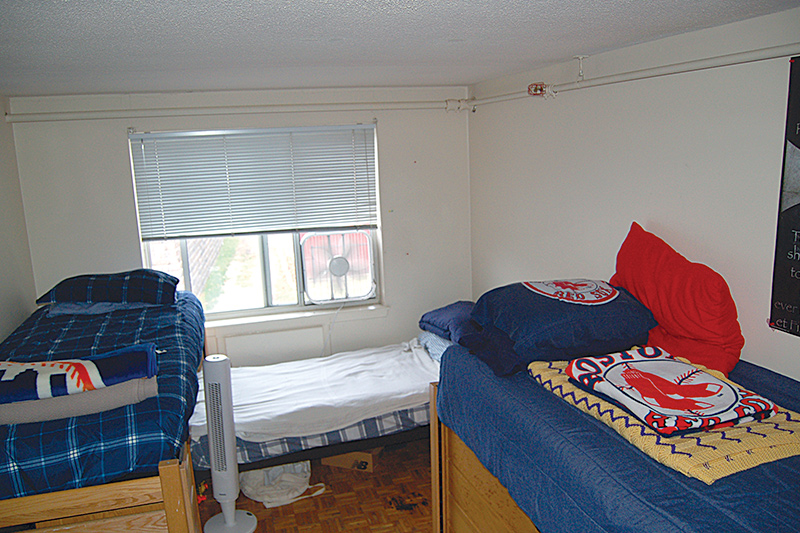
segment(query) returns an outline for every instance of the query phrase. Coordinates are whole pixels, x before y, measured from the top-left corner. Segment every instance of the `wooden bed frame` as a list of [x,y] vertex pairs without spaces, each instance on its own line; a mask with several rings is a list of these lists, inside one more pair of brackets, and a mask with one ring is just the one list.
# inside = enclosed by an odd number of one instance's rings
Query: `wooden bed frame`
[[28,524],[35,524],[36,528],[45,531],[76,531],[101,533],[126,530],[139,532],[166,531],[173,533],[197,533],[201,528],[194,477],[189,447],[187,443],[180,459],[164,460],[159,465],[159,475],[150,477],[111,483],[90,487],[4,500],[0,500],[0,527]]
[[537,529],[526,514],[515,503],[504,486],[483,466],[474,454],[453,431],[439,421],[436,406],[437,383],[433,383],[430,390],[431,422],[431,453],[433,517],[433,533],[456,532],[482,533],[489,532],[539,533]]

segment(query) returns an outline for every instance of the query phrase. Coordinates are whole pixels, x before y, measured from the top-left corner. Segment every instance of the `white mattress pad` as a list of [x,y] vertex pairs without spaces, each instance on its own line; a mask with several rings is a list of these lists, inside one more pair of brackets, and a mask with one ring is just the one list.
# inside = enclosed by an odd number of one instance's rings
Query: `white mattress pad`
[[[336,354],[329,356],[254,367],[235,367],[231,369],[231,377],[236,435],[248,441],[263,442],[275,439],[319,434],[344,428],[361,420],[426,404],[429,400],[429,383],[438,381],[439,365],[415,339],[405,343]],[[195,410],[189,422],[191,437],[195,440],[207,433],[203,375],[199,372],[200,389]]]

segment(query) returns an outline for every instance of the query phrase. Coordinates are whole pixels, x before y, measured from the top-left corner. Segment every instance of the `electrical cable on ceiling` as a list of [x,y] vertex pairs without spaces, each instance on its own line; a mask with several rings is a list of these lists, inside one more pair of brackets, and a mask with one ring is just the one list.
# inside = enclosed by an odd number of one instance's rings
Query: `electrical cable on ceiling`
[[578,74],[578,81],[582,81],[586,78],[584,78],[583,64],[583,60],[587,58],[588,56],[579,55],[574,58],[578,60],[579,67]]
[[[588,79],[581,79],[582,69],[582,58],[579,67],[579,79],[573,82],[552,85],[536,82],[533,96],[545,96],[544,92],[553,95],[571,90],[602,86],[630,81],[641,80],[726,66],[737,65],[766,60],[792,56],[800,54],[800,42],[784,45],[690,61],[634,71]],[[523,98],[531,96],[530,85],[527,91],[512,93],[481,99],[473,99],[466,101],[465,105],[470,105],[473,109],[481,105]]]
[[[526,90],[487,98],[448,99],[443,101],[346,102],[336,102],[305,104],[289,104],[191,107],[176,109],[127,109],[80,111],[58,111],[39,113],[19,113],[7,112],[4,119],[9,123],[20,123],[54,121],[113,119],[131,119],[182,116],[201,116],[301,112],[357,111],[440,109],[458,112],[466,110],[474,111],[481,105],[529,97],[530,93]],[[577,81],[559,84],[545,84],[534,96],[548,97],[567,91],[708,69],[800,55],[800,42],[784,45],[737,53],[588,79],[582,79],[582,61],[587,56],[575,56],[579,61],[579,75]]]

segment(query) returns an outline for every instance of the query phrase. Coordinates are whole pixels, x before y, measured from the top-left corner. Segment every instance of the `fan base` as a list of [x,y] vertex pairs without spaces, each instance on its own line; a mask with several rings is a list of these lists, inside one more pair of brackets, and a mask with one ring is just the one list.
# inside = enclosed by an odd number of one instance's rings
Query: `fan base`
[[257,520],[255,516],[248,511],[240,510],[236,510],[235,515],[234,523],[230,525],[226,525],[223,513],[219,513],[207,521],[203,529],[204,533],[253,533],[257,526]]

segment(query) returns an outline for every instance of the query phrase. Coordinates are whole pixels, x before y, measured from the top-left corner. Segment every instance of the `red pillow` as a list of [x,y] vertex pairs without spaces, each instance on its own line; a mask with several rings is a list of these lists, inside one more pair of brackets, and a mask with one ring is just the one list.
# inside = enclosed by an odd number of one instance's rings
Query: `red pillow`
[[652,312],[659,325],[649,332],[648,345],[661,347],[671,354],[722,372],[727,375],[739,360],[744,341],[738,321],[736,307],[727,284],[721,275],[705,265],[688,261],[657,236],[645,230],[634,221],[626,238],[617,254],[616,271],[609,283],[625,288]]

